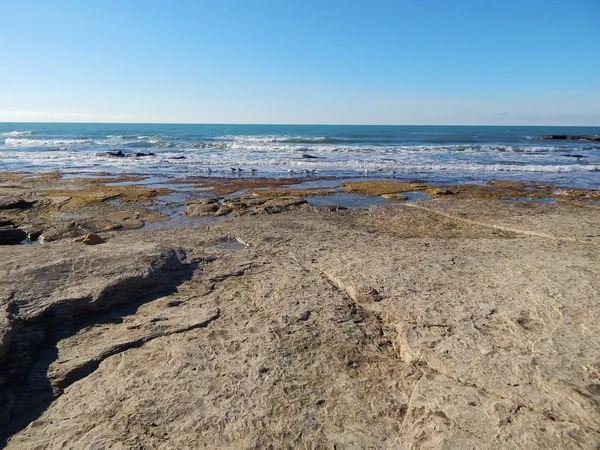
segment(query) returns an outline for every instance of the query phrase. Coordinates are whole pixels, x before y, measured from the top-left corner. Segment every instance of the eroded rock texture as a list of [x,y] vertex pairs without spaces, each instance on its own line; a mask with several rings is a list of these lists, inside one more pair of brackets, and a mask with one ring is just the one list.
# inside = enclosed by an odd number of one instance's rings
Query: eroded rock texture
[[[229,448],[475,448],[596,448],[600,443],[600,313],[598,301],[600,289],[600,215],[597,208],[450,200],[372,208],[368,211],[333,211],[315,208],[244,217],[194,229],[113,233],[105,244],[90,247],[64,241],[37,247],[2,247],[3,342],[2,389],[9,406],[3,411],[7,448]],[[225,244],[235,237],[249,247]]]

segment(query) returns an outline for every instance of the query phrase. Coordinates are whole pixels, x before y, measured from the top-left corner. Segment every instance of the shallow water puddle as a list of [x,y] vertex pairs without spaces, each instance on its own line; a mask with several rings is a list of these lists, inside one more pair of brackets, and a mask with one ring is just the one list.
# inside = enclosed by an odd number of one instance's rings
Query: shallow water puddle
[[548,204],[550,203],[554,203],[558,200],[557,199],[551,198],[534,198],[524,197],[520,197],[515,200],[512,200],[521,203],[544,203]]
[[41,244],[43,243],[38,240],[34,241],[24,240],[20,242],[20,245],[43,245]]

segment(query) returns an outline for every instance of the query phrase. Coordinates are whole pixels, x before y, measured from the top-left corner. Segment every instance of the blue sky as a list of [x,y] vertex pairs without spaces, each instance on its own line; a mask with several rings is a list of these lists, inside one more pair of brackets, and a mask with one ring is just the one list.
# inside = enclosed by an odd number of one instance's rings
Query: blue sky
[[283,0],[156,1],[152,0],[0,0],[0,121],[237,123],[431,124],[600,125],[600,0],[397,0],[393,1]]

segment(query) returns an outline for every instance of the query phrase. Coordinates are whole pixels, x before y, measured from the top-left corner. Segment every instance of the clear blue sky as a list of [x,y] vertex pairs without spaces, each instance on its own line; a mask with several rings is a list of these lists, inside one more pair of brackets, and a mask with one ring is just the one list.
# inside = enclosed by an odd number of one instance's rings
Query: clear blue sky
[[344,0],[236,0],[194,1],[160,0],[0,0],[0,121],[35,121],[244,123],[486,124],[600,125],[600,0]]

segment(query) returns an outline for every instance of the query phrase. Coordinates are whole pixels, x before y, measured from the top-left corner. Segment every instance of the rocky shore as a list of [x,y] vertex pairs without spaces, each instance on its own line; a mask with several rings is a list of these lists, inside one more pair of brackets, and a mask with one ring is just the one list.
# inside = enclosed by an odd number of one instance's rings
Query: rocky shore
[[[206,177],[166,178],[157,182],[156,177],[142,176],[100,174],[85,176],[61,173],[7,173],[0,173],[0,245],[13,245],[25,242],[47,242],[116,230],[126,230],[147,227],[153,228],[194,225],[211,218],[236,218],[244,215],[271,214],[312,205],[325,205],[343,207],[381,205],[416,199],[431,199],[449,197],[460,199],[490,199],[516,201],[560,202],[584,207],[600,203],[600,191],[564,188],[537,183],[494,181],[484,184],[466,184],[454,186],[431,185],[420,181],[403,181],[392,179],[340,179],[310,176],[278,179],[254,177],[234,177],[228,178]],[[316,201],[327,196],[330,201]],[[164,227],[156,224],[165,221]]]
[[[173,192],[168,186],[110,185],[115,181],[82,181],[78,188],[59,189],[60,178],[5,181],[3,188],[5,229],[22,230],[37,228],[40,237],[67,222],[72,228],[41,245],[0,245],[0,427],[8,449],[109,448],[139,449],[252,448],[597,448],[600,444],[600,319],[600,210],[596,192],[514,183],[479,186],[431,186],[415,181],[347,181],[336,190],[275,182],[225,180],[199,195],[176,199],[181,216],[220,219],[195,226],[149,231],[134,228],[168,219],[158,202]],[[309,204],[310,195],[342,195],[388,196],[387,204],[359,210]],[[103,241],[87,246],[74,238],[92,233]],[[509,201],[505,198],[552,199],[552,203]],[[403,200],[417,191],[430,200]],[[188,183],[206,190],[204,179]]]

